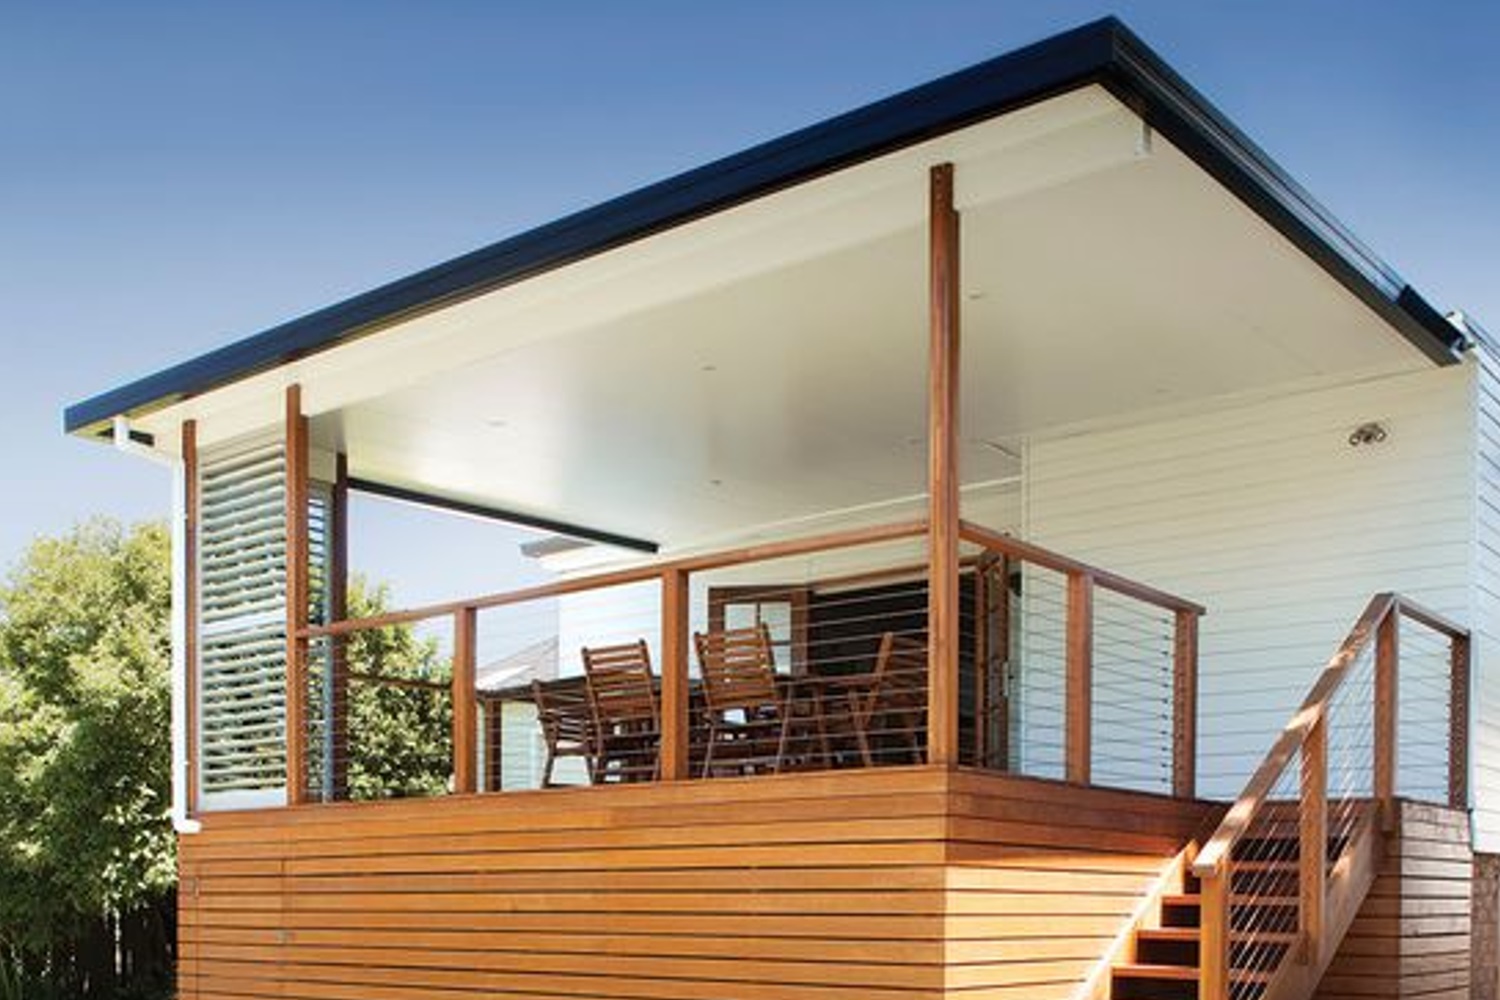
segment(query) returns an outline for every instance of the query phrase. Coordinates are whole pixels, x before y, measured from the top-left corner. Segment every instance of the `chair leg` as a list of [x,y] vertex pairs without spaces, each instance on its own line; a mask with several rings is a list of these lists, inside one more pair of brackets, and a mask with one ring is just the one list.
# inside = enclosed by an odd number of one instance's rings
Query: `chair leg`
[[550,741],[547,746],[543,771],[541,779],[541,788],[547,788],[552,786],[552,777],[556,753],[556,748]]
[[854,693],[848,695],[851,722],[864,767],[869,768],[874,766],[873,756],[870,748],[867,730],[869,719],[861,720],[859,715],[860,707]]
[[711,716],[708,721],[708,731],[702,773],[702,778],[708,778],[712,776],[712,762],[718,734],[718,727],[717,720]]
[[790,727],[792,720],[791,713],[784,708],[780,710],[781,720],[776,756],[773,765],[773,773],[777,774],[781,773],[786,753]]

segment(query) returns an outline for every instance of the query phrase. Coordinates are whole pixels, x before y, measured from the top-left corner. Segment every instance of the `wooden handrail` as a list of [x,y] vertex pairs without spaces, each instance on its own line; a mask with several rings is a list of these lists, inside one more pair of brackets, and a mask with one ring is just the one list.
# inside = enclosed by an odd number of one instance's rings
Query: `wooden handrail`
[[1356,623],[1330,660],[1309,694],[1283,730],[1194,862],[1193,873],[1201,878],[1215,874],[1243,835],[1287,766],[1297,757],[1311,732],[1325,714],[1329,702],[1361,654],[1373,638],[1379,625],[1396,606],[1397,598],[1388,592],[1373,597]]
[[1448,804],[1463,807],[1466,797],[1469,632],[1447,618],[1393,593],[1375,594],[1193,864],[1192,873],[1201,880],[1204,903],[1200,957],[1199,996],[1204,1000],[1227,1000],[1230,990],[1230,936],[1235,850],[1291,764],[1300,758],[1296,811],[1298,876],[1297,947],[1287,953],[1317,981],[1337,941],[1327,875],[1329,840],[1329,748],[1332,700],[1365,652],[1374,644],[1371,788],[1379,810],[1372,815],[1387,825],[1393,817],[1397,769],[1400,620],[1405,617],[1449,639],[1450,696]]
[[1409,599],[1390,593],[1382,593],[1374,596],[1327,665],[1304,701],[1280,735],[1194,863],[1194,873],[1201,877],[1212,874],[1229,854],[1286,768],[1301,750],[1316,724],[1325,717],[1329,703],[1353,665],[1373,640],[1384,623],[1395,616],[1406,617],[1445,635],[1457,642],[1467,643],[1470,636],[1467,629]]
[[1071,576],[1089,576],[1096,586],[1172,611],[1185,611],[1200,615],[1207,614],[1203,606],[1167,592],[1002,533],[963,520],[959,534],[965,540],[999,553]]
[[[739,547],[725,551],[674,558],[482,596],[304,627],[298,635],[302,640],[344,638],[358,632],[445,618],[454,622],[455,646],[453,686],[454,704],[466,707],[454,717],[457,786],[467,791],[473,774],[469,761],[476,723],[467,709],[472,703],[475,616],[482,610],[617,586],[656,583],[663,591],[663,676],[671,689],[664,694],[662,777],[668,780],[686,777],[686,652],[685,648],[687,579],[693,573],[921,536],[929,529],[924,519]],[[1072,782],[1090,782],[1093,651],[1092,595],[1100,587],[1167,611],[1174,622],[1173,685],[1172,789],[1179,796],[1192,797],[1196,722],[1197,625],[1203,606],[1018,539],[961,521],[960,538],[1006,558],[1038,565],[1066,574],[1069,588],[1068,657],[1067,775]]]
[[1470,634],[1468,629],[1402,595],[1398,600],[1400,614],[1450,638],[1467,640]]
[[451,616],[466,609],[481,610],[592,590],[658,580],[667,572],[699,572],[756,562],[915,537],[926,532],[925,519],[835,532],[784,541],[757,544],[714,553],[659,560],[619,570],[565,579],[535,586],[308,627],[298,633],[307,638],[329,637]]

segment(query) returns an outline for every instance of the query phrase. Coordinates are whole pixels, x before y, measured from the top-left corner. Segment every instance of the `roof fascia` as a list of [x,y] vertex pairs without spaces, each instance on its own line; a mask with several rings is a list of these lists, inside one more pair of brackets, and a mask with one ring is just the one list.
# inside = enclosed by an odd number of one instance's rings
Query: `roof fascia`
[[1103,84],[1267,220],[1436,363],[1451,364],[1465,343],[1462,334],[1348,233],[1299,186],[1115,17],[1096,21],[646,187],[419,272],[66,408],[63,426],[68,433],[104,435],[113,417],[158,409],[457,303],[809,180],[1092,83]]

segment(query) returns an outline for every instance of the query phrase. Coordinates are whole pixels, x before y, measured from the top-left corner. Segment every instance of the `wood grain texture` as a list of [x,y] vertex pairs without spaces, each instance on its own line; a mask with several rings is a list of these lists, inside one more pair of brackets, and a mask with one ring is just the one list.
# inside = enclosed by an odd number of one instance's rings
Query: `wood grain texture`
[[666,570],[661,576],[661,646],[662,650],[661,683],[661,734],[660,771],[662,780],[675,781],[687,778],[690,768],[689,736],[690,714],[688,630],[690,626],[690,595],[688,575],[680,570]]
[[455,612],[451,683],[452,713],[452,739],[454,790],[460,794],[470,794],[478,791],[478,707],[476,697],[477,613],[472,607]]
[[284,443],[285,453],[285,534],[286,694],[286,791],[288,804],[300,804],[308,799],[306,675],[309,579],[308,574],[308,423],[302,412],[300,385],[292,384],[285,391]]
[[1381,805],[1383,822],[1389,822],[1395,793],[1398,741],[1398,674],[1400,654],[1400,617],[1396,614],[1389,614],[1377,625],[1376,654],[1374,680],[1374,706],[1373,735],[1374,745],[1373,784],[1375,796]]
[[1188,837],[1214,817],[1210,806],[1153,796],[926,766],[466,796],[418,802],[349,803],[207,816],[203,833],[181,840],[181,997],[303,997],[494,997],[801,998],[1067,997],[1088,974]]
[[1377,869],[1375,881],[1316,992],[1314,1000],[1372,1000],[1376,998],[1423,998],[1445,1000],[1470,997],[1470,916],[1472,857],[1469,852],[1468,820],[1463,812],[1446,808],[1398,801],[1393,811],[1396,818]]
[[1078,784],[1089,784],[1092,773],[1092,726],[1093,708],[1092,685],[1094,619],[1094,584],[1092,576],[1086,573],[1069,574],[1067,581],[1065,691],[1065,769],[1068,780]]
[[1174,614],[1172,737],[1173,754],[1172,769],[1173,794],[1181,798],[1193,798],[1196,793],[1198,697],[1199,679],[1199,613],[1179,608]]
[[929,585],[928,590],[928,693],[927,760],[933,764],[956,765],[959,758],[958,672],[960,624],[960,512],[959,489],[960,284],[959,217],[954,207],[954,168],[947,163],[931,167],[929,189],[929,261],[928,458]]

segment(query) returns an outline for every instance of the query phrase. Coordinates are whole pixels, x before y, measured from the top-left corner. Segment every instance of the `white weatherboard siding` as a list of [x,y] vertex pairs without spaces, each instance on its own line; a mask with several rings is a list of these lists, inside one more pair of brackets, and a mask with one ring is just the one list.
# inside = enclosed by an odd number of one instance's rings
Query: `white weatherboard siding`
[[[1201,640],[1200,790],[1212,798],[1235,795],[1373,593],[1397,590],[1463,622],[1471,621],[1474,522],[1473,369],[1465,366],[1360,381],[1274,398],[1231,401],[1154,420],[1031,442],[1024,482],[1027,536],[1039,543],[1197,600],[1208,608]],[[1445,703],[1433,684],[1419,676],[1442,668],[1413,635],[1404,648],[1413,652],[1412,684],[1402,686],[1404,720],[1445,714]],[[1414,745],[1403,755],[1403,787],[1425,791],[1442,778],[1434,747]],[[1354,448],[1347,442],[1352,428],[1376,419],[1390,431],[1385,443]],[[1044,732],[1026,733],[1028,741],[1056,742]]]
[[1484,852],[1500,852],[1500,675],[1500,575],[1500,354],[1492,343],[1485,342],[1476,350],[1477,484],[1475,609],[1473,618],[1475,675],[1471,715],[1475,848]]

